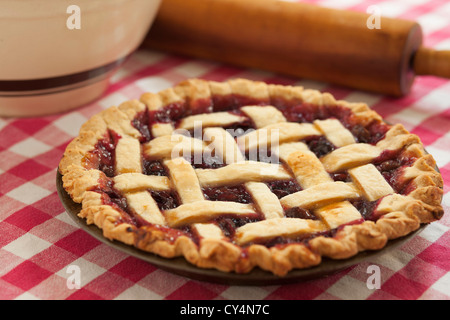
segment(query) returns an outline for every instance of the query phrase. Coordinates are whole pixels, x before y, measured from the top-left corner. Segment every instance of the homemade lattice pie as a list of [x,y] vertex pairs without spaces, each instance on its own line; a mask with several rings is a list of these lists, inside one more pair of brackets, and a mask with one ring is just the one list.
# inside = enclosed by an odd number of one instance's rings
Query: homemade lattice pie
[[104,236],[168,258],[182,256],[191,263],[202,268],[214,268],[228,272],[247,273],[256,266],[282,276],[294,268],[305,268],[321,264],[322,258],[345,259],[365,250],[379,250],[391,239],[401,237],[442,216],[442,176],[436,171],[434,158],[426,153],[418,137],[410,133],[401,125],[389,125],[365,104],[337,101],[329,94],[294,86],[270,85],[238,78],[224,83],[192,79],[156,94],[147,92],[138,100],[129,101],[95,115],[81,127],[79,136],[69,144],[59,167],[65,189],[75,202],[83,203],[79,216],[102,229]]

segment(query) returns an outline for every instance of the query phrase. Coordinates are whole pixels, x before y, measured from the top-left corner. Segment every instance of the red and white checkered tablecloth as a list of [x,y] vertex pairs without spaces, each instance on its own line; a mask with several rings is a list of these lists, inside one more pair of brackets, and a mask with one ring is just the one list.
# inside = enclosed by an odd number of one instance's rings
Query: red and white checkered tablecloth
[[[0,119],[0,298],[5,300],[16,299],[200,299],[204,300],[217,299],[291,300],[296,299],[450,299],[450,81],[431,77],[417,78],[411,93],[400,99],[346,89],[306,79],[293,79],[261,71],[241,69],[220,64],[156,52],[140,51],[132,56],[115,76],[107,93],[94,103],[63,114],[27,119]],[[442,219],[429,225],[420,233],[399,248],[325,278],[286,285],[256,286],[233,286],[203,282],[172,274],[113,248],[95,239],[77,226],[64,210],[56,190],[55,180],[58,163],[65,148],[71,139],[77,136],[80,126],[91,116],[103,109],[140,96],[145,91],[156,92],[172,86],[178,82],[191,77],[220,81],[235,77],[241,77],[275,83],[300,85],[332,93],[339,99],[366,102],[390,122],[404,124],[408,130],[420,136],[427,149],[436,159],[445,183],[443,204],[446,212]],[[365,11],[370,5],[377,4],[383,15],[415,20],[422,24],[426,46],[450,50],[450,3],[444,0],[406,0],[398,1],[348,0],[338,1],[309,1],[325,6]],[[371,290],[367,285],[368,276],[367,269],[372,264],[381,269],[381,288]],[[70,289],[67,284],[71,265],[81,269],[81,288]]]

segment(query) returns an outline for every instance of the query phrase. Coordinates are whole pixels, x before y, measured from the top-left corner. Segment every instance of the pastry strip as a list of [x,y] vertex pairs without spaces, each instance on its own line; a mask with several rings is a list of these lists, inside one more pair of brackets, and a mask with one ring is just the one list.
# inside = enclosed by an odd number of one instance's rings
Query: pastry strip
[[321,220],[325,222],[330,229],[334,229],[344,224],[362,219],[360,212],[348,201],[342,201],[340,202],[334,203],[320,208],[315,211],[315,213]]
[[234,139],[231,134],[222,128],[208,128],[204,130],[204,140],[212,142],[207,146],[211,150],[211,154],[213,150],[216,157],[217,155],[223,162],[221,163],[229,164],[242,161],[245,161],[245,157],[243,156]]
[[165,161],[164,164],[168,169],[171,181],[175,188],[182,203],[190,203],[204,200],[203,193],[201,189],[200,185],[195,172],[191,164],[183,158],[175,158],[177,159],[169,160]]
[[177,227],[186,224],[204,222],[213,219],[218,216],[225,214],[244,215],[255,214],[255,211],[252,205],[233,202],[217,201],[210,201],[204,200],[191,203],[183,204],[176,208],[165,211],[166,218],[170,227]]
[[156,138],[145,144],[144,145],[143,151],[145,155],[152,159],[168,159],[185,156],[185,157],[189,157],[197,153],[202,153],[206,147],[205,143],[198,139],[193,138],[178,134],[169,135]]
[[348,171],[354,182],[359,188],[363,193],[366,198],[370,201],[374,201],[384,196],[394,193],[393,189],[373,164],[369,164],[362,166],[351,169]]
[[114,187],[119,190],[124,192],[128,192],[139,191],[147,189],[158,191],[165,191],[170,190],[170,181],[168,177],[162,176],[156,176],[146,175],[139,173],[126,173],[114,177]]
[[172,124],[170,123],[157,123],[151,126],[151,133],[154,138],[155,138],[167,135],[171,135],[174,131],[175,130]]
[[131,173],[142,173],[141,146],[139,140],[131,138],[124,137],[119,139],[117,144],[115,153],[116,167],[116,174]]
[[[326,171],[319,159],[308,148],[305,143],[300,142],[283,144],[280,148],[280,157],[291,169],[294,173],[301,187],[307,190],[314,187],[325,195],[327,194],[326,186],[333,186],[334,181]],[[316,209],[313,213],[317,216],[332,229],[336,228],[339,226],[362,218],[358,210],[348,201],[340,201]],[[325,184],[323,190],[316,186]]]
[[280,236],[287,237],[295,237],[304,234],[308,234],[327,230],[327,226],[320,221],[316,220],[311,220],[291,218],[277,218],[273,219],[270,219],[247,224],[237,229],[235,238],[238,244],[244,244],[253,241],[262,241]]
[[211,127],[225,127],[233,124],[241,122],[246,120],[246,118],[227,112],[215,112],[217,113],[202,114],[191,116],[185,118],[179,123],[178,128],[189,130],[193,129],[197,126],[201,126],[202,128]]
[[276,123],[253,131],[237,138],[237,143],[241,149],[246,151],[258,148],[268,148],[273,145],[280,145],[283,143],[291,141],[297,141],[309,136],[318,135],[322,135],[312,124],[306,123],[295,123],[287,122],[285,123]]
[[265,107],[257,106],[246,106],[241,108],[241,112],[242,111],[250,118],[251,118],[256,128],[262,128],[270,125],[287,121],[283,114],[279,110],[272,106],[263,106]]
[[323,183],[298,192],[286,196],[280,199],[281,204],[286,208],[299,207],[307,209],[313,209],[332,203],[348,199],[354,199],[360,197],[357,189],[351,183],[337,182],[332,182],[330,183]]
[[202,238],[209,239],[214,239],[218,240],[223,239],[223,233],[221,229],[216,225],[211,223],[196,223],[191,226],[197,231],[198,235]]
[[210,187],[229,186],[236,185],[251,181],[260,182],[265,181],[291,179],[290,175],[281,165],[252,161],[241,162],[233,163],[224,167],[216,169],[195,169],[196,173],[201,185],[204,187]]
[[248,182],[244,185],[249,192],[253,199],[253,200],[263,214],[265,219],[280,218],[284,216],[284,211],[281,205],[279,200],[275,194],[271,192],[269,188],[265,183],[257,182]]
[[141,191],[143,192],[129,193],[125,193],[128,205],[133,211],[149,223],[161,225],[167,225],[164,217],[160,211],[157,204],[148,191]]
[[325,168],[329,172],[338,172],[354,167],[367,164],[377,157],[381,154],[381,150],[378,148],[372,145],[360,143],[355,144],[351,144],[344,147],[339,148],[333,151],[325,156],[321,158],[321,160]]
[[323,183],[334,182],[325,170],[322,164],[315,154],[308,149],[307,145],[301,142],[290,143],[282,144],[279,149],[279,157],[292,171],[301,187],[304,189]]
[[334,146],[338,147],[342,147],[347,145],[356,143],[355,139],[352,133],[343,126],[339,120],[335,119],[329,119],[325,120],[316,120],[312,123],[319,129]]

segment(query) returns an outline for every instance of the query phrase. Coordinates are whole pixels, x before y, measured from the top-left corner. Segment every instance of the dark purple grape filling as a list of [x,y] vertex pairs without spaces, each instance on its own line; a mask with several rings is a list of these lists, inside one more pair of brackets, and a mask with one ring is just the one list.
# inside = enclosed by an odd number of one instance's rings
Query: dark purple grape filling
[[145,111],[138,113],[134,119],[132,121],[132,126],[138,130],[141,134],[140,142],[143,143],[150,141],[152,139],[150,130],[149,125],[149,121],[148,110],[145,110]]
[[379,200],[373,201],[369,201],[365,199],[361,198],[362,199],[352,200],[350,201],[355,208],[360,212],[364,220],[376,220],[376,217],[374,216],[374,212]]
[[303,190],[295,179],[291,179],[289,180],[283,180],[267,182],[267,185],[271,191],[273,193],[280,199],[283,197],[288,195]]
[[110,177],[114,177],[115,173],[115,162],[114,160],[115,156],[113,155],[113,151],[109,150],[109,146],[101,145],[99,145],[98,149],[100,156],[101,159],[98,168],[100,171],[104,172],[106,176]]
[[149,160],[144,157],[143,162],[143,174],[147,175],[162,176],[167,176],[167,172],[165,168],[161,162],[157,160]]
[[120,193],[116,191],[110,191],[105,194],[109,197],[109,201],[114,205],[115,205],[125,212],[129,212],[128,204],[126,198]]
[[311,151],[319,158],[324,156],[336,149],[336,148],[331,142],[327,140],[325,136],[314,136],[304,139],[304,141],[308,146]]
[[386,180],[397,193],[403,194],[405,186],[403,181],[399,178],[403,172],[404,168],[411,166],[417,160],[414,157],[402,156],[401,151],[391,151],[387,150],[382,153],[378,158],[374,159],[373,163]]
[[371,138],[369,139],[368,143],[373,144],[375,144],[384,138],[386,134],[389,129],[389,126],[383,122],[373,121],[368,127],[367,125],[367,129],[370,133]]
[[303,208],[298,207],[294,207],[285,210],[285,216],[288,218],[308,219],[314,220],[318,220],[318,218],[308,210]]
[[193,155],[189,158],[185,159],[190,162],[191,165],[196,169],[215,169],[220,168],[226,165],[221,157],[213,155],[199,154],[197,155]]
[[118,142],[121,137],[116,133],[112,131],[108,131],[107,136],[103,139],[98,141],[93,150],[87,153],[83,161],[86,168],[91,169],[97,169],[105,173],[106,177],[115,177],[115,152],[116,146]]
[[370,131],[365,128],[361,125],[355,125],[350,129],[355,138],[357,143],[370,143],[371,141],[371,135]]
[[393,160],[388,160],[376,166],[377,168],[388,183],[395,189],[397,189],[397,185],[398,177],[397,171],[402,165],[401,161],[399,159],[395,159]]
[[155,191],[151,190],[150,192],[153,199],[154,199],[158,206],[161,211],[169,210],[175,208],[179,206],[179,202],[177,194],[175,192],[167,191]]
[[319,109],[318,107],[311,104],[305,103],[301,103],[289,108],[283,108],[280,106],[278,107],[283,113],[288,122],[293,122],[302,123],[306,122],[311,123],[320,117],[320,114],[318,113]]
[[375,144],[382,139],[383,139],[388,129],[387,125],[383,123],[374,122],[369,125],[365,127],[359,124],[357,124],[348,128],[351,131],[355,138],[357,143]]
[[247,204],[252,203],[252,198],[243,185],[239,185],[237,186],[229,186],[210,188],[203,188],[203,192],[206,200],[217,201],[227,201],[240,203]]
[[234,110],[238,108],[239,108],[238,102],[237,99],[235,99],[234,95],[212,95],[213,112],[218,112]]
[[347,171],[343,172],[335,173],[330,173],[331,178],[335,181],[350,182],[351,180],[351,178]]
[[179,102],[173,103],[167,105],[160,109],[154,111],[150,111],[148,116],[149,120],[149,125],[156,123],[166,123],[175,122],[179,120],[188,115],[185,106],[184,102]]
[[220,227],[226,237],[230,237],[231,238],[235,236],[236,229],[248,223],[253,223],[261,220],[258,216],[241,216],[229,214],[221,215],[221,216],[214,220],[216,224]]

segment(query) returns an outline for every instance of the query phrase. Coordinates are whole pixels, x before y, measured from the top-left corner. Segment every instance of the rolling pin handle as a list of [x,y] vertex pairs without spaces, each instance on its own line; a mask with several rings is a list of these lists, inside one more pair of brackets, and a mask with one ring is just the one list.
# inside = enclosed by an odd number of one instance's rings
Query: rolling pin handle
[[414,72],[418,75],[428,75],[446,78],[450,78],[450,50],[437,50],[429,48],[420,47],[417,51],[414,57],[413,62],[413,66]]

